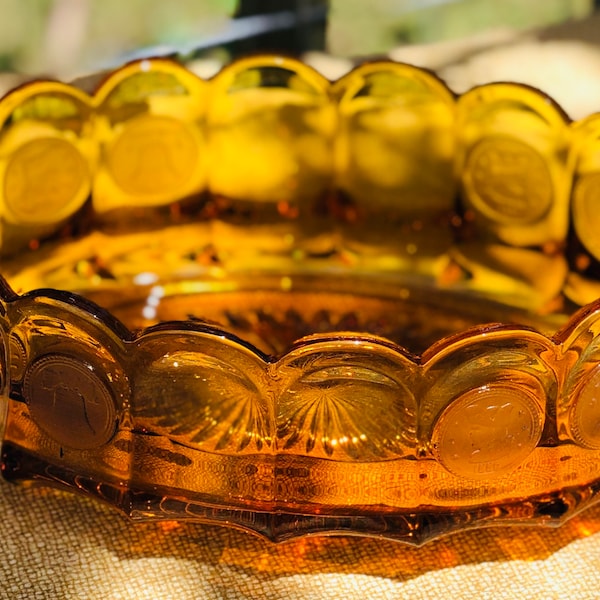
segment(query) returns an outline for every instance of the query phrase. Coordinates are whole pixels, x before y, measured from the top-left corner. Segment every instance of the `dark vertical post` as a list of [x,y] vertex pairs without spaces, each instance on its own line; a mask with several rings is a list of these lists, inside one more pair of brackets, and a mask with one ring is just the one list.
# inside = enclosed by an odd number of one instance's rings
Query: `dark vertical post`
[[[234,54],[256,51],[281,51],[293,54],[299,54],[308,50],[325,50],[328,4],[328,0],[239,0],[238,7],[234,19],[250,18],[254,19],[258,25],[265,25],[258,29],[257,34],[229,43],[229,49]],[[262,24],[260,17],[264,17]]]

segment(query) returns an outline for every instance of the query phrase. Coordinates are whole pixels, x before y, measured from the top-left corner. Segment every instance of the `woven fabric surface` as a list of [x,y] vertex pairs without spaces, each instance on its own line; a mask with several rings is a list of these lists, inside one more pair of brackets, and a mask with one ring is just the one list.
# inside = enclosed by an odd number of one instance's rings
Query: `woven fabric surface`
[[237,530],[196,524],[154,523],[131,523],[108,507],[87,499],[42,488],[24,488],[1,481],[0,486],[1,538],[0,599],[171,599],[299,599],[342,598],[346,599],[407,598],[413,599],[466,598],[592,599],[600,597],[600,507],[590,509],[557,529],[534,527],[491,528],[456,534],[418,548],[381,540],[345,537],[311,538],[275,545]]

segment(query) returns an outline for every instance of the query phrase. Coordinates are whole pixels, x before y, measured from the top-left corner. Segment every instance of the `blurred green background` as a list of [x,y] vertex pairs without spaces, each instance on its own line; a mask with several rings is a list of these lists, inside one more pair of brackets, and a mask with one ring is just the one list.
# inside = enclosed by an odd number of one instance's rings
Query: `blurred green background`
[[[0,0],[0,70],[34,74],[57,74],[61,76],[73,76],[121,63],[139,48],[176,47],[189,52],[190,48],[203,46],[208,40],[231,32],[231,17],[238,8],[238,0]],[[595,6],[592,0],[330,0],[326,48],[332,55],[353,57],[386,53],[392,48],[405,44],[417,44],[454,39],[501,27],[523,29],[557,23],[589,15]],[[285,10],[290,2],[255,1],[250,3],[258,10]],[[299,0],[297,4],[309,8],[326,4],[325,0]],[[209,49],[208,54],[220,51]]]

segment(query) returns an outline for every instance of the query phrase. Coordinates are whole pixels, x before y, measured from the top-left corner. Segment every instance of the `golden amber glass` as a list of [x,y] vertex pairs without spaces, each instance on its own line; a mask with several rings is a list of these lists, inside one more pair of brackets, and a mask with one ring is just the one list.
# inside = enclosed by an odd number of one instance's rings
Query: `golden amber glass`
[[336,187],[341,192],[340,223],[346,245],[360,254],[379,254],[386,245],[392,247],[395,254],[412,263],[412,270],[435,271],[439,257],[447,252],[453,239],[447,222],[453,209],[457,186],[454,174],[456,107],[453,95],[445,85],[431,74],[412,66],[387,62],[364,64],[333,84],[332,90],[338,104],[340,124],[335,143],[336,171]]
[[466,93],[458,100],[460,149],[461,159],[458,165],[466,204],[479,220],[478,230],[482,233],[488,231],[497,238],[514,246],[540,246],[546,243],[563,241],[567,233],[570,180],[567,160],[570,134],[564,114],[542,93],[517,84],[497,83],[476,88]]
[[514,84],[484,85],[457,98],[434,76],[415,67],[385,62],[363,65],[333,84],[298,61],[271,55],[238,60],[207,82],[165,59],[137,61],[110,74],[92,96],[65,84],[36,81],[0,100],[0,226],[1,230],[0,353],[2,472],[6,479],[57,486],[102,499],[135,520],[187,519],[239,527],[275,540],[314,533],[375,535],[417,544],[459,529],[505,523],[556,524],[597,501],[600,485],[600,275],[593,206],[597,165],[597,117],[573,124],[542,93]]
[[46,235],[81,208],[89,195],[98,153],[92,130],[90,102],[86,95],[67,85],[55,82],[48,82],[41,86],[25,86],[15,90],[4,98],[0,110],[2,149],[0,157],[0,184],[2,191],[1,215],[2,221],[2,254],[22,249],[32,235]]
[[600,247],[595,235],[598,225],[598,217],[596,209],[598,202],[598,172],[600,172],[600,115],[593,115],[577,124],[575,129],[576,145],[578,149],[573,194],[573,225],[578,236],[587,250],[593,255],[597,261],[600,257]]
[[[213,234],[223,252],[249,254],[259,245],[264,252],[275,254],[297,249],[322,252],[331,248],[330,235],[322,236],[324,207],[333,178],[332,143],[336,125],[336,113],[329,99],[329,84],[325,78],[309,67],[294,60],[275,56],[259,56],[242,59],[223,69],[211,83],[211,98],[207,119],[210,142],[210,165],[208,175],[208,189],[212,196]],[[247,230],[254,230],[252,244],[244,244]],[[229,240],[235,240],[234,244],[225,248]]]
[[569,201],[572,181],[569,154],[572,132],[562,111],[547,96],[536,90],[512,83],[497,83],[475,88],[458,98],[458,145],[456,169],[460,178],[466,218],[472,223],[471,229],[474,233],[451,251],[455,260],[469,276],[465,286],[479,292],[485,291],[490,277],[499,272],[508,276],[498,279],[498,285],[514,295],[516,302],[525,306],[536,305],[540,311],[560,293],[568,268],[563,251],[569,223]]
[[600,286],[598,286],[596,274],[600,253],[596,234],[597,216],[598,173],[600,168],[598,135],[600,121],[598,115],[592,115],[573,125],[573,148],[572,157],[574,173],[572,195],[572,224],[577,242],[572,250],[575,267],[569,278],[565,293],[580,305],[591,301],[600,295]]
[[206,184],[207,157],[204,124],[207,90],[207,84],[180,66],[169,61],[154,60],[135,62],[110,75],[95,94],[94,135],[104,157],[94,178],[93,202],[95,211],[102,213],[119,208],[164,205],[198,193]]

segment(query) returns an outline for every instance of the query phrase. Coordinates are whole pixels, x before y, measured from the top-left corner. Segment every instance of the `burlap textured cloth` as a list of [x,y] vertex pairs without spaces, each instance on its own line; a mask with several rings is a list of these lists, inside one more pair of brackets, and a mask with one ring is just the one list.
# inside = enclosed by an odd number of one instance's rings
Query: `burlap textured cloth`
[[276,546],[243,532],[212,526],[168,523],[131,523],[109,508],[87,499],[42,488],[28,489],[0,481],[0,542],[0,598],[5,599],[205,599],[310,599],[335,598],[368,600],[374,598],[451,599],[600,599],[600,507],[588,510],[558,529],[531,527],[484,529],[452,535],[419,548],[368,538],[310,538]]

